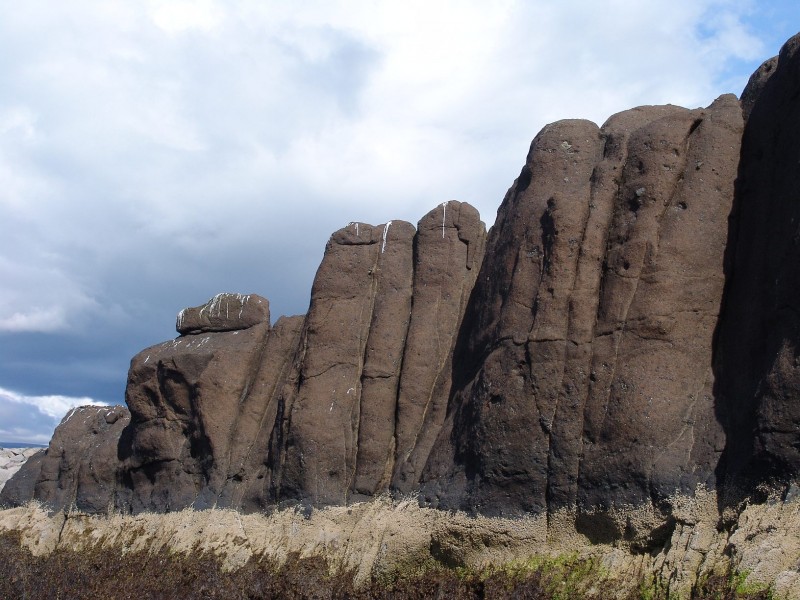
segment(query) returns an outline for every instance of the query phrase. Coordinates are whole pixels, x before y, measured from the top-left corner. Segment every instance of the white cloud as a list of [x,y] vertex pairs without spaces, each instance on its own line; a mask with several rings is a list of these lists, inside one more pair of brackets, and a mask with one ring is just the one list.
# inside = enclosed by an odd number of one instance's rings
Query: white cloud
[[0,387],[0,402],[7,402],[32,406],[42,414],[54,419],[62,419],[70,409],[81,406],[90,405],[97,405],[104,406],[108,403],[97,401],[89,397],[74,397],[59,395],[47,395],[31,396],[25,395]]
[[224,13],[216,3],[206,0],[180,1],[169,0],[165,1],[150,2],[150,15],[154,23],[160,28],[170,34],[184,33],[188,31],[197,30],[204,32],[209,32],[218,26]]
[[61,306],[54,306],[46,308],[35,308],[31,309],[26,312],[16,312],[10,315],[0,318],[0,331],[13,332],[52,332],[65,328],[67,325],[64,313]]

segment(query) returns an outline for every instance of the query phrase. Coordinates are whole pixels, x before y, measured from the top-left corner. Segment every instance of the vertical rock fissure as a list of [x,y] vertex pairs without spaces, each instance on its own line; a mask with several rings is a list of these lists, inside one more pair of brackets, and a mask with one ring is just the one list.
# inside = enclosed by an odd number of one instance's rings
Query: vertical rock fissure
[[279,450],[276,457],[277,463],[273,469],[273,474],[270,484],[272,497],[277,501],[281,498],[284,473],[292,429],[292,419],[295,407],[294,403],[302,384],[302,367],[308,348],[308,314],[307,312],[300,335],[300,343],[292,359],[291,369],[296,375],[292,391],[288,396],[282,396],[282,401],[278,411],[282,418],[276,420],[275,430],[280,429],[278,437]]
[[370,332],[373,326],[375,316],[374,311],[379,281],[381,275],[380,264],[386,241],[385,237],[388,233],[388,224],[384,232],[383,245],[380,249],[376,248],[376,252],[371,271],[372,277],[370,292],[369,305],[367,311],[367,318],[365,318],[363,307],[359,317],[359,323],[363,323],[365,328],[360,332],[359,339],[360,346],[358,355],[357,378],[356,401],[352,404],[357,414],[352,418],[353,426],[353,438],[355,443],[351,453],[351,464],[349,468],[350,473],[345,490],[346,498],[355,491],[358,451],[360,443],[361,413],[361,404],[363,396],[364,367],[367,359],[366,354]]
[[[436,364],[435,375],[431,386],[428,391],[428,395],[423,409],[422,416],[415,433],[412,444],[409,447],[407,459],[412,455],[416,447],[420,434],[425,427],[428,412],[431,405],[436,387],[442,373],[446,358],[440,358]],[[441,333],[437,328],[436,333],[436,342],[437,354],[441,357],[445,354],[441,352],[442,345],[441,338]],[[438,294],[436,302],[436,314],[438,315],[440,311],[441,299],[441,294]]]
[[[285,412],[285,403],[280,391],[282,386],[285,385],[289,369],[291,368],[294,355],[290,352],[283,360],[280,367],[265,396],[266,400],[259,422],[257,430],[249,446],[244,459],[244,464],[250,464],[253,450],[257,440],[261,439],[270,413],[270,407],[276,404],[274,417],[271,424],[272,428],[267,440],[266,453],[264,457],[264,463],[270,474],[268,485],[272,489],[274,473],[278,471],[274,466],[280,463],[281,457],[274,457],[273,448],[279,448],[283,445],[282,422]],[[298,330],[293,337],[293,342],[288,346],[296,351],[300,341],[301,330]],[[256,479],[247,486],[242,486],[238,501],[240,504],[245,494],[251,490],[253,484]],[[276,434],[280,439],[274,440]],[[274,330],[270,335],[275,335]]]
[[390,482],[394,479],[394,474],[402,461],[400,454],[402,450],[399,443],[398,436],[402,414],[401,400],[402,396],[402,375],[405,370],[406,362],[409,357],[408,343],[415,310],[415,303],[418,272],[419,250],[419,241],[420,233],[418,229],[412,240],[412,256],[411,271],[412,291],[410,301],[408,322],[406,329],[398,379],[397,390],[395,397],[394,425],[392,439],[393,450],[391,459]]
[[[263,336],[260,342],[258,351],[251,359],[251,363],[247,371],[245,384],[238,400],[238,406],[241,406],[249,399],[253,384],[257,379],[263,367],[263,362],[268,338],[270,334],[270,329],[266,327]],[[233,443],[238,427],[241,416],[241,411],[237,411],[237,417],[227,436],[227,445],[225,455],[225,469],[229,473],[231,464],[234,444]],[[248,448],[245,454],[245,460],[249,456],[256,438],[251,438],[248,443]],[[263,419],[269,405],[265,402],[261,419]],[[221,485],[216,494],[217,500],[223,490]],[[226,472],[226,480],[230,477]]]
[[[580,485],[586,439],[586,414],[595,384],[595,376],[592,371],[595,359],[595,342],[602,304],[599,299],[603,297],[603,291],[606,280],[605,276],[606,272],[605,268],[610,244],[609,236],[614,214],[613,207],[618,204],[622,194],[622,183],[619,178],[613,177],[612,181],[615,187],[610,196],[609,201],[612,207],[608,212],[605,222],[601,224],[601,228],[603,238],[600,244],[600,248],[605,248],[597,274],[595,302],[592,324],[588,334],[589,344],[588,358],[586,363],[588,372],[588,381],[581,399],[581,433],[578,440],[579,444],[576,478],[576,485]],[[616,163],[621,166],[627,162],[629,133],[625,132],[619,145],[622,156]],[[593,179],[590,195],[591,205],[597,205],[596,201],[600,193]],[[607,146],[613,134],[608,134],[601,164],[610,160],[607,154]],[[591,216],[591,211],[584,234],[584,240]],[[584,244],[581,243],[581,258],[584,251]]]
[[[595,166],[590,177],[590,186],[586,200],[586,209],[577,253],[572,271],[573,275],[567,300],[567,315],[565,329],[564,351],[562,355],[562,366],[553,417],[554,423],[559,416],[558,410],[561,399],[567,392],[564,388],[564,376],[567,367],[568,349],[569,344],[579,345],[580,341],[573,339],[573,329],[574,319],[572,303],[581,272],[582,261],[587,243],[587,233],[591,220],[594,197],[594,183],[597,166]],[[551,512],[561,507],[554,507],[553,455],[552,432],[548,438],[547,484],[546,497],[548,509],[546,513],[548,531],[550,528]],[[574,493],[571,489],[567,501],[567,508],[573,506],[575,502]],[[578,459],[575,468],[575,482],[578,482],[580,459]],[[577,415],[582,417],[585,404],[585,397],[584,402],[578,409]],[[582,435],[579,435],[575,443],[582,447]],[[583,430],[583,422],[581,417],[579,431]],[[591,364],[591,351],[589,357],[589,368]],[[580,448],[576,454],[580,457]]]

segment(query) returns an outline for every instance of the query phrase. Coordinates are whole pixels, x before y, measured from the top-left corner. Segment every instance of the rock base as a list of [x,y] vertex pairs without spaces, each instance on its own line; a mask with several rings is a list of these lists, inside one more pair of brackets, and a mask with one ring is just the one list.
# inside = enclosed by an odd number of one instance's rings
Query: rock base
[[[716,497],[700,490],[694,498],[674,498],[674,506],[680,506],[668,530],[648,548],[630,542],[594,543],[568,524],[575,518],[568,514],[511,519],[468,516],[419,507],[416,502],[379,499],[354,505],[316,510],[282,509],[269,514],[241,514],[232,510],[181,511],[176,513],[102,516],[73,513],[48,513],[36,504],[0,511],[0,535],[16,535],[22,547],[35,556],[46,557],[55,552],[167,553],[171,556],[216,558],[223,572],[234,573],[263,560],[279,566],[298,559],[319,559],[332,570],[348,573],[357,589],[441,569],[484,578],[499,572],[521,574],[543,568],[564,570],[560,575],[584,597],[592,597],[592,586],[606,594],[613,588],[618,597],[683,598],[695,593],[709,582],[723,580],[749,593],[769,590],[772,598],[800,599],[800,541],[795,533],[800,527],[800,500],[776,498],[762,504],[746,506],[724,527],[715,511]],[[647,517],[633,511],[613,517],[633,522]],[[577,571],[591,565],[590,581],[580,582]]]

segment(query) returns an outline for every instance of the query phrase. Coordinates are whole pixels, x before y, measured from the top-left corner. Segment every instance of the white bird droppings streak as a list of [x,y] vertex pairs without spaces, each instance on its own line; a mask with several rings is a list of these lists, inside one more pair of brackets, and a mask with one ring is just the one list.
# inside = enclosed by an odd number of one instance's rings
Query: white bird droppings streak
[[385,226],[383,232],[383,236],[381,249],[381,253],[384,253],[389,229],[392,223],[392,221],[388,221]]
[[77,406],[76,408],[72,408],[69,412],[66,417],[61,424],[63,425],[64,424],[69,421],[69,420],[77,410]]
[[443,209],[442,228],[442,238],[445,238],[445,230],[446,212],[446,208],[449,201],[444,201],[441,205]]

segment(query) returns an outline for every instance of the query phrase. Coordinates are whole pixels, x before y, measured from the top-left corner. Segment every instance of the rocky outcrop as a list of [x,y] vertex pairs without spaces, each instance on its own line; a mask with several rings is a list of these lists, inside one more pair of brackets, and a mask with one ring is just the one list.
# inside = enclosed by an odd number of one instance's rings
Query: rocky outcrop
[[[486,231],[474,207],[452,200],[437,207],[420,221],[418,228],[400,220],[377,226],[354,222],[332,235],[315,279],[309,311],[304,317],[281,318],[270,328],[266,299],[221,293],[199,308],[181,310],[176,324],[180,337],[144,350],[131,360],[126,394],[130,423],[104,435],[103,452],[113,452],[116,470],[93,499],[78,491],[70,461],[48,457],[38,475],[30,468],[36,487],[33,495],[58,508],[72,506],[94,512],[111,504],[124,511],[169,511],[184,508],[235,507],[249,512],[286,500],[318,505],[343,503],[393,490],[414,491],[445,417],[452,376],[452,354],[466,305],[482,260]],[[95,440],[89,432],[77,433],[67,418],[54,439],[62,447],[61,438]],[[46,491],[46,481],[64,480],[64,492]],[[24,502],[24,492],[2,498],[8,504]],[[82,440],[74,450],[84,452]]]
[[82,406],[70,410],[58,426],[46,451],[32,455],[2,490],[0,502],[15,505],[22,504],[33,498],[55,509],[68,509],[76,506],[88,512],[104,512],[121,504],[123,500],[118,493],[124,489],[121,481],[122,465],[118,451],[120,437],[130,421],[130,412],[123,406]]
[[723,96],[707,109],[689,110],[676,107],[643,107],[615,115],[600,129],[588,121],[564,121],[549,126],[534,140],[525,166],[500,208],[466,320],[473,324],[456,354],[464,359],[451,406],[451,424],[439,439],[444,458],[426,474],[432,499],[446,506],[515,514],[573,507],[589,509],[663,501],[675,492],[688,493],[700,484],[714,488],[714,471],[725,440],[714,412],[712,347],[724,282],[722,265],[742,131],[742,111],[735,96]]
[[294,498],[318,504],[337,504],[389,490],[414,490],[444,418],[451,382],[451,357],[461,318],[484,252],[485,229],[476,210],[467,204],[453,201],[442,204],[423,218],[416,229],[408,223],[393,221],[376,227],[354,222],[332,235],[312,288],[312,297],[292,377],[295,390],[287,396],[284,454],[277,456],[275,498]]
[[522,171],[507,193],[488,236],[475,208],[457,201],[443,202],[414,225],[394,220],[377,226],[354,222],[331,235],[313,285],[308,314],[270,322],[267,300],[225,293],[178,315],[178,338],[144,350],[132,360],[126,393],[130,416],[120,408],[113,423],[97,412],[64,420],[45,456],[14,478],[0,498],[13,505],[33,496],[54,506],[99,511],[109,506],[132,512],[222,507],[253,511],[285,502],[318,506],[349,503],[385,493],[416,494],[430,506],[504,516],[542,515],[549,528],[565,522],[596,543],[624,540],[644,553],[657,549],[685,526],[677,500],[713,492],[723,513],[765,490],[786,488],[800,474],[800,318],[800,248],[797,155],[800,144],[798,36],[754,75],[740,101],[726,94],[706,108],[640,107],[612,116],[603,126],[572,119],[547,126],[534,140]]

